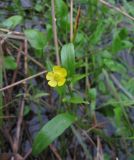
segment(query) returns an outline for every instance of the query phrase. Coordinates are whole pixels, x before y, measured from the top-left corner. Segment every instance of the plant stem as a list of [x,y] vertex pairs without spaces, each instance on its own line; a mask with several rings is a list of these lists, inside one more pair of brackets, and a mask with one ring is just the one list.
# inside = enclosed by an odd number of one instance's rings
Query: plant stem
[[52,21],[53,27],[54,41],[56,53],[56,57],[57,65],[60,65],[60,59],[59,55],[58,42],[57,32],[56,23],[55,11],[54,0],[51,0],[52,12]]
[[72,42],[73,36],[73,0],[70,0],[70,42]]

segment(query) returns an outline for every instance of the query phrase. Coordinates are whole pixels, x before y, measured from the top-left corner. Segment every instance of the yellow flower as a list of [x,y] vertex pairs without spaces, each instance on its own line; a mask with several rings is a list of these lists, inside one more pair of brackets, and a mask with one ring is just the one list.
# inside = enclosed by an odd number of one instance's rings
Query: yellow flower
[[49,82],[48,83],[49,86],[53,87],[60,86],[64,85],[64,84],[66,80],[67,73],[66,69],[59,66],[54,66],[53,69],[53,71],[47,73],[46,78]]

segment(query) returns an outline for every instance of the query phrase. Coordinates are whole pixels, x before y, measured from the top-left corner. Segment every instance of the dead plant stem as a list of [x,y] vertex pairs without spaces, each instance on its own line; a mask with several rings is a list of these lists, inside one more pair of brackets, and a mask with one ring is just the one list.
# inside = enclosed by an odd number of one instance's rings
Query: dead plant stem
[[70,0],[70,42],[72,42],[73,38],[73,0]]
[[54,41],[56,53],[56,57],[57,65],[60,65],[60,61],[59,52],[58,42],[57,31],[56,23],[55,10],[54,0],[51,0],[52,12],[52,21],[53,27]]
[[3,91],[15,86],[26,82],[27,81],[39,76],[44,74],[48,71],[45,70],[43,71],[31,76],[19,81],[7,86],[0,89],[0,91]]
[[127,13],[121,9],[115,6],[114,6],[111,4],[103,0],[99,0],[100,2],[108,7],[113,9],[125,16],[134,21],[134,17],[131,16]]

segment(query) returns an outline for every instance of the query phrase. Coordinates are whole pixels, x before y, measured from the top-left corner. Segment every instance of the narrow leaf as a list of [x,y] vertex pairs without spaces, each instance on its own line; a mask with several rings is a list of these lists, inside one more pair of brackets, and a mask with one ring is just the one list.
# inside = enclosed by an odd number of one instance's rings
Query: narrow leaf
[[66,3],[62,0],[55,0],[55,8],[57,17],[61,17],[62,18],[67,15],[68,11],[68,9]]
[[103,33],[105,29],[105,26],[103,22],[101,21],[100,21],[97,26],[94,33],[91,35],[90,40],[91,44],[93,44],[93,45],[98,43],[101,39]]
[[61,57],[62,65],[67,69],[68,75],[68,76],[72,77],[74,75],[75,71],[75,56],[74,45],[71,43],[67,44],[62,47],[61,53]]
[[61,114],[60,114],[55,117],[51,120],[45,125],[43,127],[38,133],[35,138],[34,140],[32,150],[33,148],[33,155],[38,155],[40,153],[46,148],[59,136],[76,120],[76,117],[68,113],[63,113]]

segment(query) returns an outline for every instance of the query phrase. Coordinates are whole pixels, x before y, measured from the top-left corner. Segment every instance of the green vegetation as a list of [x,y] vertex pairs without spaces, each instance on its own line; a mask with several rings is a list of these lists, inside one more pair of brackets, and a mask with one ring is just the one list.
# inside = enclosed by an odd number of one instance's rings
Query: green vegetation
[[7,0],[1,4],[0,18],[0,116],[0,137],[1,141],[0,146],[0,160],[6,155],[7,157],[16,156],[19,160],[24,154],[24,159],[32,160],[36,157],[41,160],[69,159],[78,160],[104,160],[119,159],[134,160],[134,107],[134,28],[134,2],[125,0],[120,1],[108,0],[107,2],[102,0],[79,0],[75,1],[71,0],[41,0],[37,1],[33,0],[14,0],[11,2]]

